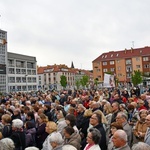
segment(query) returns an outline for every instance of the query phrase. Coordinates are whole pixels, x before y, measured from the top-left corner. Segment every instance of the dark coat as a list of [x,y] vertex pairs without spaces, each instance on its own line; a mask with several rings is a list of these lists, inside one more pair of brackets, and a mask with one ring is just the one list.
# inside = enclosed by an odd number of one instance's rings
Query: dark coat
[[2,134],[4,138],[9,137],[10,137],[12,133],[12,129],[11,125],[5,125],[2,131]]
[[44,124],[39,125],[37,129],[36,135],[37,147],[41,149],[42,148],[42,144],[43,144],[45,140],[48,135],[49,134],[45,132],[46,123],[42,123]]
[[31,129],[26,130],[26,147],[32,146],[36,146],[36,139],[35,141],[36,129],[35,128],[31,128]]
[[96,126],[93,127],[97,129],[100,131],[101,135],[101,139],[99,145],[101,149],[102,150],[107,150],[106,139],[106,132],[105,131],[102,123],[101,123]]
[[20,148],[22,147],[22,150],[23,150],[24,150],[26,146],[26,142],[25,133],[24,131],[13,131],[11,136],[10,137],[13,141],[15,145],[15,150],[21,150]]

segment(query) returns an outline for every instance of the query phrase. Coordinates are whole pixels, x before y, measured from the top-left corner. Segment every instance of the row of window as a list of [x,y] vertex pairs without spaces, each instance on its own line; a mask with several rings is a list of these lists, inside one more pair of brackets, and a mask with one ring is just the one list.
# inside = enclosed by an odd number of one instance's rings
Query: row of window
[[[8,73],[11,74],[25,74],[32,75],[36,75],[36,70],[27,70],[27,71],[26,73],[26,69],[19,69],[9,68]],[[15,72],[15,70],[16,70],[16,71]]]
[[[110,65],[114,65],[115,64],[115,61],[111,61],[109,62],[105,61],[105,62],[102,63],[103,65],[104,66],[108,64],[109,63]],[[132,64],[132,60],[131,59],[127,59],[126,62],[126,64]],[[143,57],[143,61],[149,61],[149,57]],[[140,57],[136,57],[136,61],[140,61]],[[120,60],[117,60],[116,62],[119,63],[120,63]],[[99,62],[98,65],[100,64]]]
[[[26,83],[26,77],[15,77],[17,78],[13,77],[9,77],[8,80],[9,83]],[[27,82],[30,83],[36,83],[36,78],[34,77],[27,77]]]
[[22,91],[28,91],[26,90],[30,91],[34,91],[37,90],[37,86],[35,85],[30,85],[28,86],[10,86],[8,87],[9,91],[9,92]]

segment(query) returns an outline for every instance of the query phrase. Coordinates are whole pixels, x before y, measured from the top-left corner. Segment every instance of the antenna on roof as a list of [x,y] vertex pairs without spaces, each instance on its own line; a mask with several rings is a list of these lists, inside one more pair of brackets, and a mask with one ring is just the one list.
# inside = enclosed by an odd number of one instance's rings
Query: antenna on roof
[[134,48],[134,41],[132,41],[132,48]]

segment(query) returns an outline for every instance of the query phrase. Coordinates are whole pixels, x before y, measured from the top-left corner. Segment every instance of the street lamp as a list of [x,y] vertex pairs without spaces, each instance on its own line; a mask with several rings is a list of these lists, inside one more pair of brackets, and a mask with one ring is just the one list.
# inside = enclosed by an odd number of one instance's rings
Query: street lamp
[[28,91],[27,82],[27,77],[28,75],[27,74],[25,75],[26,79],[26,91]]

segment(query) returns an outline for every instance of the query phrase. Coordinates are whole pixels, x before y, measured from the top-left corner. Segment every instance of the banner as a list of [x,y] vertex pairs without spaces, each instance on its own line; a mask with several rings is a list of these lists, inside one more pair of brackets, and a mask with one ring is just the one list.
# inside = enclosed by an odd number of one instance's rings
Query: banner
[[104,74],[104,84],[103,82],[104,86],[105,87],[115,87],[114,75],[106,74]]

